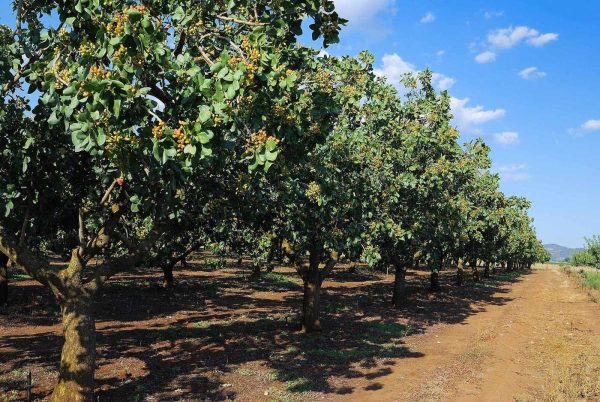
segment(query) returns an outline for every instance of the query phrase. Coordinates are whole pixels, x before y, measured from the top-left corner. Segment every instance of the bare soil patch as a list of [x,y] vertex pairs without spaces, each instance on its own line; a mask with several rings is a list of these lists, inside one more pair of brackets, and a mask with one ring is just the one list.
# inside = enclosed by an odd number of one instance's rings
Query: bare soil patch
[[[583,384],[590,374],[599,379],[597,360],[600,355],[600,309],[561,273],[554,270],[538,270],[522,275],[499,274],[481,283],[469,282],[461,288],[454,287],[452,271],[442,273],[443,294],[427,293],[427,271],[410,271],[409,279],[410,299],[405,309],[390,308],[392,276],[358,273],[345,268],[324,284],[323,307],[323,333],[309,336],[298,332],[298,313],[302,297],[300,283],[291,269],[283,267],[257,281],[250,281],[248,267],[213,270],[198,262],[176,273],[177,283],[173,291],[162,290],[160,271],[123,275],[110,282],[96,304],[98,341],[97,394],[98,401],[187,401],[210,400],[265,401],[344,400],[514,400],[518,398],[553,398],[557,400],[573,390],[561,389],[561,380],[572,377],[588,390],[587,401],[598,397],[593,384]],[[11,283],[10,305],[0,314],[0,401],[24,399],[26,374],[32,371],[34,398],[42,399],[48,396],[55,382],[62,338],[57,306],[49,293],[30,279]],[[555,365],[557,355],[574,357],[564,364]]]

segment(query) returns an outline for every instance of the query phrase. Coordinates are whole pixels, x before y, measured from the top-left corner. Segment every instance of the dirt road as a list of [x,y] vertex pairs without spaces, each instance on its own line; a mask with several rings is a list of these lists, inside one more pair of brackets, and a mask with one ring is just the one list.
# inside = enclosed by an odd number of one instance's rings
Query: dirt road
[[470,317],[462,323],[434,327],[424,335],[407,338],[407,345],[413,350],[423,353],[424,357],[396,365],[390,375],[378,379],[379,384],[356,392],[352,397],[362,401],[510,401],[551,400],[567,401],[582,400],[600,400],[600,308],[564,273],[556,269],[540,269],[525,277],[521,281],[510,286],[504,297],[512,301],[501,305],[486,305],[484,311]]

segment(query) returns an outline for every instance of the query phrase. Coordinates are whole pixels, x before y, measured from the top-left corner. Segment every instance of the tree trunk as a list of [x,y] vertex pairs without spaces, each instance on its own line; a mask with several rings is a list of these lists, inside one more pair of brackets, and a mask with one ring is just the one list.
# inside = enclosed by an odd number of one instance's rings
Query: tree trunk
[[303,325],[302,330],[306,333],[316,332],[321,330],[320,315],[320,300],[321,282],[319,267],[319,255],[315,252],[311,252],[308,270],[303,277],[304,287],[303,310]]
[[392,302],[393,306],[399,307],[405,304],[407,299],[406,278],[406,268],[405,264],[399,263],[395,263],[395,275],[393,293]]
[[464,274],[463,262],[461,261],[459,261],[457,265],[457,269],[456,282],[457,286],[463,286]]
[[444,258],[442,254],[437,260],[433,262],[434,265],[430,277],[430,291],[436,293],[441,291],[441,286],[439,280],[439,274],[443,268]]
[[251,278],[259,278],[261,275],[261,265],[258,263],[254,263],[253,268],[252,275],[251,273]]
[[51,402],[92,402],[94,391],[94,376],[96,348],[95,322],[92,310],[92,303],[91,298],[83,295],[79,295],[62,302],[61,307],[63,324],[64,344],[62,350],[58,384],[54,389],[50,399]]
[[436,292],[436,293],[441,291],[441,288],[439,280],[439,271],[436,267],[436,269],[432,270],[430,277],[430,291],[432,292]]
[[174,281],[173,268],[174,264],[167,262],[163,267],[163,287],[167,289],[171,289],[174,285]]
[[0,306],[4,305],[8,303],[8,263],[9,259],[2,253],[0,253]]
[[489,278],[490,276],[490,264],[489,262],[485,262],[484,269],[484,278]]
[[480,281],[480,277],[477,265],[477,260],[475,260],[470,263],[472,269],[473,279],[475,282],[479,282]]

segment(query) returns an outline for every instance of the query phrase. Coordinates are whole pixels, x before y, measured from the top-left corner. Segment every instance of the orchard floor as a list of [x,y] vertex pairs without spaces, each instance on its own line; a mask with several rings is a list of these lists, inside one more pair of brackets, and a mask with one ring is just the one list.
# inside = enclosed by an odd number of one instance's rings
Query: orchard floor
[[[324,283],[322,333],[308,336],[298,332],[297,315],[301,300],[301,285],[290,269],[282,268],[258,281],[248,281],[248,270],[233,268],[212,271],[200,264],[176,273],[177,287],[171,292],[160,289],[160,273],[123,275],[109,283],[96,304],[98,342],[97,401],[187,401],[212,400],[263,401],[469,401],[600,400],[600,308],[562,271],[547,266],[519,275],[505,273],[479,283],[469,282],[460,288],[453,286],[453,272],[443,272],[444,293],[428,294],[426,271],[409,272],[410,296],[407,308],[393,309],[388,305],[392,276],[359,274],[341,270]],[[34,399],[48,396],[55,381],[62,339],[57,307],[48,292],[29,279],[11,283],[10,306],[0,311],[0,401],[23,400],[26,373],[32,371]]]

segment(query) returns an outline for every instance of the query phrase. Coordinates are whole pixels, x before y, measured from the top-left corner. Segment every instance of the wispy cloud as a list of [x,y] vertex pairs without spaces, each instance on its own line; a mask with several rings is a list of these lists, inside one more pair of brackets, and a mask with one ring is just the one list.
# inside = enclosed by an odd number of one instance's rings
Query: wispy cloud
[[483,64],[490,63],[496,60],[496,53],[495,53],[491,51],[485,51],[475,56],[475,61],[480,64]]
[[532,66],[524,69],[519,72],[518,75],[522,78],[526,80],[541,78],[545,77],[548,73],[541,71],[536,67]]
[[520,142],[519,135],[517,132],[506,131],[506,132],[497,133],[493,135],[493,138],[495,142],[502,145],[506,145],[517,144]]
[[558,39],[559,35],[555,33],[547,33],[528,39],[528,43],[533,46],[540,47],[544,46],[548,43],[554,41]]
[[487,11],[485,12],[484,13],[484,18],[489,19],[496,18],[494,17],[499,17],[504,15],[504,11]]
[[434,22],[436,18],[435,15],[430,12],[429,12],[424,16],[422,17],[420,21],[422,24],[426,24]]
[[581,128],[585,131],[591,132],[594,131],[600,131],[600,119],[593,119],[587,121],[581,125]]
[[500,175],[501,179],[507,182],[517,182],[526,181],[530,179],[531,177],[527,170],[527,164],[509,164],[507,165],[499,165],[495,166],[494,170]]

